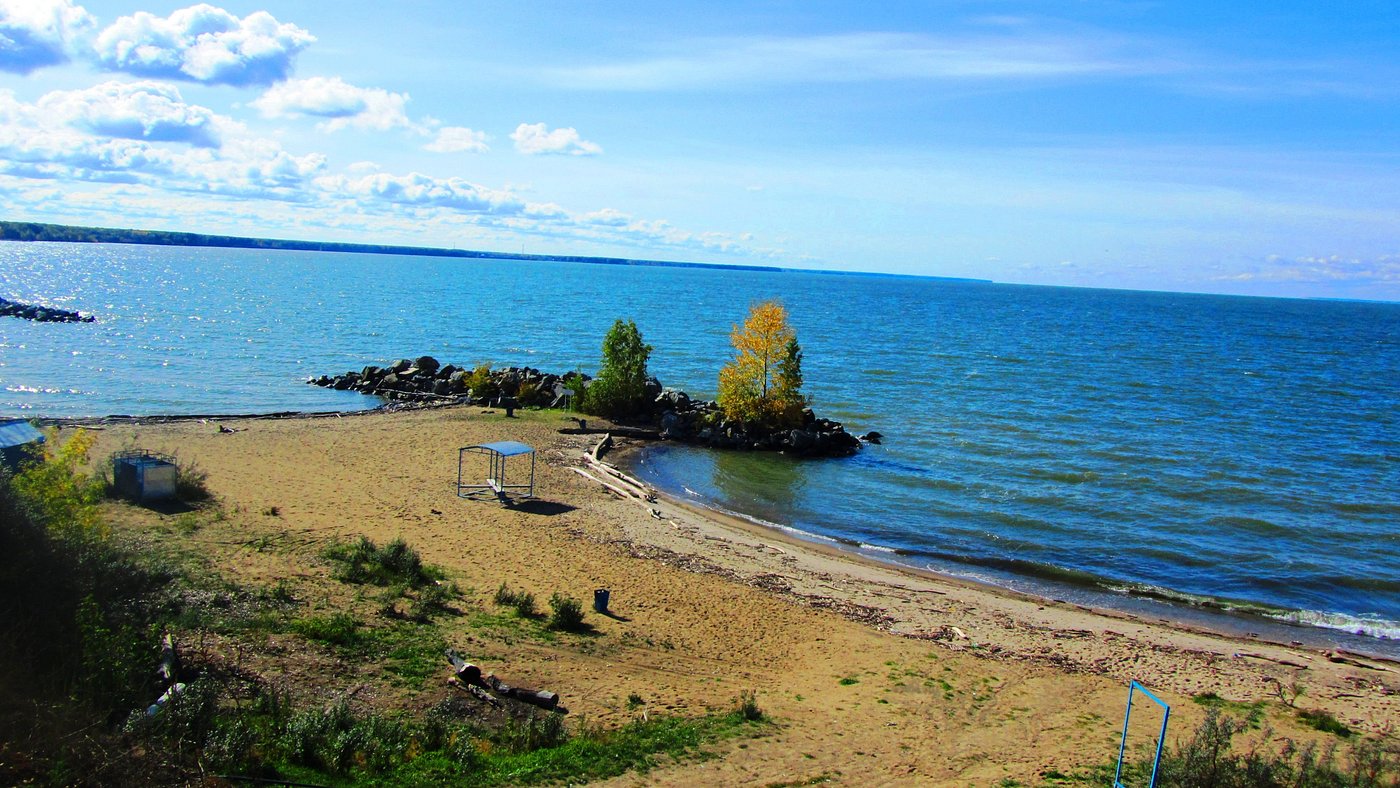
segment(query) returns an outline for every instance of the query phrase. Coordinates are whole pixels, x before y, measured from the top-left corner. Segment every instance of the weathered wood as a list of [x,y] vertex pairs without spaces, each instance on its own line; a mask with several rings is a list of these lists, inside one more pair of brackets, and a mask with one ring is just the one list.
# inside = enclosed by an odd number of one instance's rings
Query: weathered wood
[[481,687],[467,683],[454,676],[448,679],[448,684],[453,687],[459,690],[467,693],[497,708],[503,708],[501,701]]
[[167,632],[162,639],[160,660],[156,673],[165,683],[172,683],[177,680],[179,672],[179,659],[171,634]]
[[591,453],[593,460],[597,461],[613,447],[613,441],[611,433],[608,433],[596,444]]
[[558,694],[553,692],[509,685],[493,675],[488,675],[484,681],[496,691],[502,695],[550,710],[557,708],[559,698]]

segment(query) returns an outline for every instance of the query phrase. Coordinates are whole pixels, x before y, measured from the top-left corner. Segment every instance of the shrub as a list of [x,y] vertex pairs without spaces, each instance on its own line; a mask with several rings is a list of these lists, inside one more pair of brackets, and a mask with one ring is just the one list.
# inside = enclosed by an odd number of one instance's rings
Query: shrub
[[555,592],[550,598],[551,614],[548,626],[552,629],[563,631],[576,632],[585,630],[583,608],[579,600]]
[[528,592],[511,590],[504,582],[498,588],[494,597],[496,604],[513,607],[520,618],[534,618],[537,614],[534,595]]
[[[1159,772],[1158,785],[1165,787],[1196,788],[1203,786],[1222,788],[1378,788],[1400,784],[1400,744],[1389,736],[1365,740],[1350,749],[1345,758],[1339,758],[1337,744],[1319,748],[1313,744],[1300,746],[1286,739],[1277,753],[1253,749],[1244,753],[1235,752],[1231,744],[1234,737],[1249,728],[1248,723],[1223,716],[1212,707],[1190,740],[1164,753]],[[1145,774],[1150,770],[1150,762],[1132,764],[1133,771]]]
[[178,499],[188,502],[201,502],[211,500],[213,496],[207,485],[207,473],[200,468],[195,461],[184,462],[177,458],[176,465],[175,491]]
[[362,537],[354,543],[334,545],[323,552],[324,557],[337,564],[332,576],[343,582],[355,584],[370,584],[380,586],[404,585],[410,588],[420,588],[434,581],[441,573],[424,565],[418,553],[401,538],[396,539],[381,548],[367,537]]
[[490,363],[484,363],[479,365],[471,372],[464,377],[463,384],[470,390],[473,397],[481,399],[489,399],[499,394],[499,387],[492,374]]
[[758,705],[755,692],[751,689],[741,693],[737,701],[735,713],[744,721],[755,722],[765,720],[765,715]]

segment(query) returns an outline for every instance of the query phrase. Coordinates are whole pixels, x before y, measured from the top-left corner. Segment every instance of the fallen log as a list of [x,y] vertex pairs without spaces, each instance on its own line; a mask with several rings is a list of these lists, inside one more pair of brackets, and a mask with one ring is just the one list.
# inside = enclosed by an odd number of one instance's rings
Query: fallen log
[[466,683],[454,676],[449,678],[447,683],[454,688],[472,695],[496,708],[501,709],[504,707],[500,700],[484,689],[478,686]]
[[176,681],[179,673],[179,659],[171,634],[167,632],[162,639],[160,661],[156,672],[158,677],[168,684]]
[[550,710],[557,708],[559,698],[558,694],[545,690],[538,690],[522,687],[516,687],[506,684],[493,675],[488,675],[484,681],[499,694]]

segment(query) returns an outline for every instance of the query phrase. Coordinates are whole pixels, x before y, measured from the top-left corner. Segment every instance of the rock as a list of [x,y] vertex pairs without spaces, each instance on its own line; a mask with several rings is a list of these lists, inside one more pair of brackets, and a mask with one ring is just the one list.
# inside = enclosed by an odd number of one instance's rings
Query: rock
[[861,440],[874,445],[880,445],[882,441],[883,435],[877,431],[871,431],[860,437]]
[[420,357],[414,361],[414,366],[427,375],[433,375],[438,371],[440,364],[435,358],[426,355]]

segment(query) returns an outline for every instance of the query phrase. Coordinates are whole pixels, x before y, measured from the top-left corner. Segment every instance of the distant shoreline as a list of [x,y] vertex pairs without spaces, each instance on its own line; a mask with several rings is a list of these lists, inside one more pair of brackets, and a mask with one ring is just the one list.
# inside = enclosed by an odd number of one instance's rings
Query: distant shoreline
[[655,260],[597,256],[533,254],[425,247],[308,241],[132,229],[105,228],[26,222],[0,221],[0,240],[31,242],[105,243],[116,244],[255,249],[443,257],[466,259],[493,259],[544,262],[569,262],[589,264],[681,268],[693,268],[781,273],[804,273],[843,276],[930,280],[990,284],[993,280],[970,278],[778,267],[757,265]]

